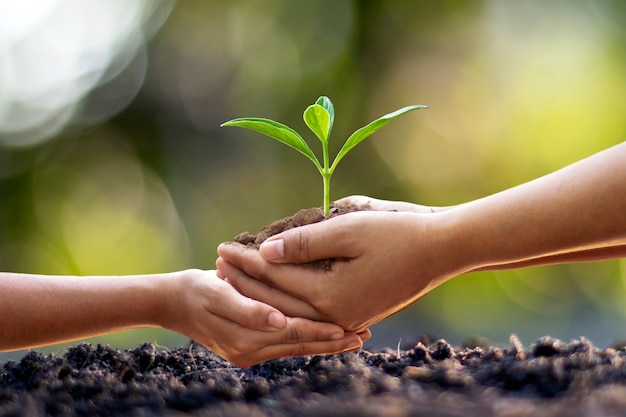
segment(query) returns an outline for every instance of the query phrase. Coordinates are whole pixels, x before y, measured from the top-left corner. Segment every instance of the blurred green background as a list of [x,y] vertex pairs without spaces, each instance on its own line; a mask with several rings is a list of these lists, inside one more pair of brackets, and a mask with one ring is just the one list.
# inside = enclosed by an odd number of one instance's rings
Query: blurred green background
[[[382,129],[347,156],[334,174],[331,199],[355,194],[434,205],[457,204],[514,186],[625,140],[626,129],[626,3],[614,0],[501,1],[497,0],[419,1],[260,0],[250,1],[107,1],[36,0],[0,3],[0,271],[53,274],[131,274],[214,267],[217,245],[244,230],[254,231],[301,208],[321,205],[321,182],[315,169],[304,157],[274,141],[245,130],[218,128],[227,119],[246,116],[269,117],[306,134],[301,112],[321,95],[330,96],[336,108],[333,153],[351,131],[386,113],[409,104],[428,104],[430,109],[412,113]],[[514,332],[527,344],[546,334],[566,340],[584,335],[601,347],[626,336],[626,261],[613,261],[465,275],[440,287],[411,308],[375,327],[370,347],[391,347],[414,340],[425,333],[459,344],[467,337],[480,336],[503,345]],[[164,330],[140,330],[91,339],[123,348],[148,340],[163,346],[180,346],[188,339]],[[319,150],[311,133],[311,148]]]

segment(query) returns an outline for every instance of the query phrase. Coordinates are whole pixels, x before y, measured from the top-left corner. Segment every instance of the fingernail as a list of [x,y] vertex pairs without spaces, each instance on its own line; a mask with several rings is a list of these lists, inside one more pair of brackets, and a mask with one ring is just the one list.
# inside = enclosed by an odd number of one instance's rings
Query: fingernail
[[344,334],[339,332],[331,335],[330,338],[332,340],[338,340],[343,338],[344,336]]
[[274,311],[269,314],[268,320],[268,324],[273,327],[277,329],[282,329],[286,324],[286,317],[281,313]]
[[353,342],[348,344],[346,348],[347,350],[351,351],[360,349],[362,345],[361,344],[359,341],[355,341]]
[[275,240],[267,240],[260,246],[259,251],[262,257],[267,261],[279,260],[284,257],[284,239],[277,239]]

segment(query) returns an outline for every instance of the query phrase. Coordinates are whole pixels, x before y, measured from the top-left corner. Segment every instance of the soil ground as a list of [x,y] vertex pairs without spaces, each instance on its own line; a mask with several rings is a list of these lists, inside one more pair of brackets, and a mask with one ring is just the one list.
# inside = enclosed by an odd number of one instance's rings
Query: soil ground
[[79,344],[71,348],[62,356],[47,355],[31,352],[18,362],[0,364],[0,416],[223,416],[392,416],[503,416],[617,416],[626,414],[626,350],[612,348],[598,349],[585,339],[564,342],[546,337],[525,348],[513,335],[511,347],[479,346],[455,348],[442,339],[426,345],[420,342],[408,349],[358,352],[335,355],[278,359],[243,369],[232,366],[202,346],[192,342],[188,347],[162,351],[147,343],[131,350],[116,350],[108,347]]

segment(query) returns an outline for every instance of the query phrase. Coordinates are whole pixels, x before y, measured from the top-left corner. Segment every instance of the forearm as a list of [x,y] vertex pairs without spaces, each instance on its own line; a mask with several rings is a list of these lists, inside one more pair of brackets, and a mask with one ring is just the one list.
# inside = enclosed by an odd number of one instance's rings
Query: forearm
[[582,259],[581,254],[594,254],[594,261],[599,254],[619,255],[624,253],[600,248],[626,246],[626,142],[544,177],[494,195],[436,214],[446,219],[448,235],[456,250],[462,253],[462,264],[466,271],[480,269],[493,269],[509,265],[532,265],[532,262]]
[[496,270],[515,269],[556,264],[586,262],[591,262],[626,257],[626,245],[618,245],[563,253],[538,257],[515,262],[500,264],[496,264],[478,268],[471,271],[483,271]]
[[153,327],[158,325],[156,317],[164,298],[163,287],[166,281],[172,278],[172,274],[163,274],[139,276],[105,277],[44,276],[39,275],[0,273],[0,350],[10,350],[38,346],[140,327]]

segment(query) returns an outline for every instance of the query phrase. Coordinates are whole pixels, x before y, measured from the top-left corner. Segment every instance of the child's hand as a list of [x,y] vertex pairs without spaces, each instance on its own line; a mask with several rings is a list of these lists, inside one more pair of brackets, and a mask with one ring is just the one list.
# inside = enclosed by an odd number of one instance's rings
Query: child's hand
[[173,279],[168,281],[164,296],[167,301],[159,315],[162,326],[186,335],[238,366],[245,367],[267,360],[279,357],[317,354],[336,353],[358,349],[369,336],[369,331],[360,336],[353,333],[344,333],[343,329],[335,324],[316,322],[307,319],[286,317],[276,309],[271,306],[244,296],[239,293],[228,283],[216,277],[215,271],[187,270],[175,274]]

